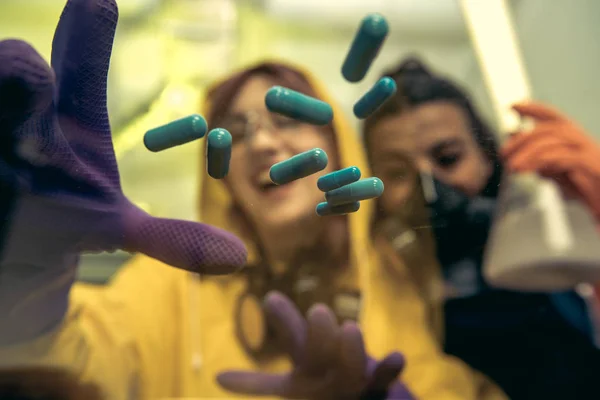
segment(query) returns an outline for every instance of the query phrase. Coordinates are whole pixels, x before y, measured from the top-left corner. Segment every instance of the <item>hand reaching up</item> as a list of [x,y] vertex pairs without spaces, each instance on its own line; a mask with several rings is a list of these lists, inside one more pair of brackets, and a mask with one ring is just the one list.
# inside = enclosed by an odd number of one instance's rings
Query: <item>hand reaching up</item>
[[[14,318],[0,337],[5,340],[22,339],[36,334],[61,318],[67,307],[68,289],[74,279],[78,253],[86,251],[113,251],[117,249],[142,253],[178,268],[206,274],[227,274],[243,266],[247,253],[242,242],[232,235],[214,227],[192,222],[154,218],[134,206],[122,193],[107,111],[107,77],[118,14],[115,0],[68,0],[60,19],[53,39],[51,68],[29,44],[19,40],[0,41],[0,284],[0,316]],[[40,310],[40,305],[47,305],[47,309]]]
[[410,400],[415,399],[398,379],[404,365],[404,359],[400,353],[392,353],[379,363],[366,355],[361,332],[355,323],[345,323],[342,327],[338,326],[332,311],[323,305],[316,305],[309,311],[305,321],[290,300],[278,293],[271,293],[266,298],[264,307],[267,319],[282,342],[293,363],[293,370],[286,374],[271,374],[258,372],[228,371],[221,373],[217,378],[220,385],[230,391],[240,394],[258,396],[276,396],[289,399],[307,399],[312,400],[349,399],[370,400],[387,399]]

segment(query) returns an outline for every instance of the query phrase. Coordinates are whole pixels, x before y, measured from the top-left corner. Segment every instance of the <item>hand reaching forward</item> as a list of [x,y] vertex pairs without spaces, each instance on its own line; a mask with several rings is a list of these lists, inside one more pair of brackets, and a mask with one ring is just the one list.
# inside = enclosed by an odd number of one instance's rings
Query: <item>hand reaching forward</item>
[[269,322],[282,342],[293,363],[293,370],[286,374],[271,374],[258,372],[228,371],[221,373],[217,378],[220,385],[230,391],[240,394],[258,396],[275,396],[290,399],[329,400],[333,399],[362,400],[394,399],[403,400],[415,399],[397,379],[404,365],[404,359],[400,353],[392,353],[379,363],[366,355],[362,335],[357,325],[353,323],[346,323],[340,328],[332,312],[325,305],[315,305],[308,313],[305,321],[290,300],[278,293],[271,293],[265,298],[265,312]]
[[44,248],[52,242],[56,251],[114,250],[119,248],[134,252],[141,252],[179,268],[205,273],[225,273],[242,266],[245,261],[246,252],[240,240],[225,232],[210,226],[189,222],[153,218],[132,205],[122,193],[113,147],[106,102],[106,85],[113,38],[117,22],[117,7],[114,0],[69,0],[56,30],[52,48],[52,68],[25,42],[14,40],[0,41],[0,173],[2,188],[3,261],[12,255],[15,248],[36,245]]
[[61,318],[67,306],[69,285],[74,279],[79,252],[88,251],[113,251],[117,249],[142,253],[178,268],[206,274],[228,273],[243,266],[246,259],[246,251],[242,242],[231,234],[213,227],[193,222],[154,218],[136,207],[122,193],[112,140],[106,100],[107,77],[118,14],[115,0],[68,0],[53,38],[51,68],[30,45],[20,40],[0,41],[0,285],[0,315],[7,324],[0,335],[0,342],[26,338],[37,334]]

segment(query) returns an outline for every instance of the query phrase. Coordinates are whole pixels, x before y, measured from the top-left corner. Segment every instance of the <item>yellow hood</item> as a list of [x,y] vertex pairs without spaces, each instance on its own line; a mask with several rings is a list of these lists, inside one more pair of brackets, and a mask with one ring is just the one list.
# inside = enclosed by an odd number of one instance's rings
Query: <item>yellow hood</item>
[[[248,263],[252,264],[257,261],[257,247],[254,239],[242,229],[231,213],[233,201],[224,183],[207,176],[205,163],[200,163],[200,179],[199,216],[201,221],[224,229],[235,234],[243,239],[248,249]],[[335,135],[340,168],[355,166],[359,167],[363,177],[369,177],[370,173],[363,148],[354,129],[350,125],[339,106],[327,92],[322,84],[303,68],[286,63],[277,61],[277,64],[285,65],[302,73],[314,90],[317,97],[331,105],[334,112],[333,126]],[[348,216],[352,254],[351,261],[353,265],[367,254],[370,220],[373,213],[374,201],[363,201],[359,211]],[[210,103],[206,101],[202,110],[203,115],[208,115],[211,107]],[[206,141],[202,140],[201,147],[204,157],[206,150]],[[251,67],[256,67],[269,62],[262,62]]]

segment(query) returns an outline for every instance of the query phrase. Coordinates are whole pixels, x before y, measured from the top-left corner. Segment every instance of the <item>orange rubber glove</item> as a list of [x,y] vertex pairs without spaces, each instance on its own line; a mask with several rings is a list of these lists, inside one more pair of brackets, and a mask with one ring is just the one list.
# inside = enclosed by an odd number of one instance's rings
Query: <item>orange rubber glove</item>
[[577,198],[589,207],[596,220],[596,224],[600,230],[600,145],[593,140],[585,131],[574,122],[551,107],[538,103],[515,104],[512,108],[523,117],[532,119],[536,123],[532,131],[520,132],[510,138],[501,150],[501,155],[508,170],[512,172],[536,172],[542,176],[555,180],[567,196]]
[[[535,123],[533,130],[525,132],[519,132],[511,137],[501,150],[501,155],[504,160],[506,168],[512,172],[536,172],[542,176],[555,180],[565,195],[571,198],[576,198],[588,206],[596,221],[596,226],[600,231],[600,145],[591,138],[581,127],[558,111],[548,106],[534,102],[513,105],[513,109],[525,118],[531,118]],[[591,308],[599,333],[600,331],[600,283],[594,285],[596,300]]]

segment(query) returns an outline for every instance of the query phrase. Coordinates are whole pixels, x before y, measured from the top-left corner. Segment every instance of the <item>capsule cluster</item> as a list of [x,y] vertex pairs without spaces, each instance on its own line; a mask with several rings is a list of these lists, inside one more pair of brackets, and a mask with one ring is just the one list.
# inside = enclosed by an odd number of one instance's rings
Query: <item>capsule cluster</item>
[[[322,175],[317,182],[318,189],[325,193],[326,201],[318,204],[315,212],[320,216],[342,215],[358,211],[360,207],[360,201],[378,197],[383,193],[384,187],[383,182],[378,178],[374,177],[361,179],[361,172],[358,167],[353,166]],[[316,148],[299,154],[273,165],[270,170],[270,180],[277,185],[283,185],[319,172],[327,167],[328,159],[326,151]]]
[[316,208],[316,213],[320,216],[342,215],[358,211],[360,207],[360,201],[380,197],[384,190],[383,182],[379,178],[373,177],[361,179],[361,172],[358,167],[352,166],[321,176],[317,182],[318,188],[325,193],[325,197],[326,201],[318,204]]
[[[326,201],[318,204],[315,211],[319,216],[341,215],[359,211],[361,201],[378,197],[383,193],[384,187],[382,180],[375,177],[360,180],[361,172],[357,167],[349,167],[344,169],[330,173],[319,178],[318,183],[319,189],[324,192]],[[389,32],[387,21],[380,14],[369,14],[362,20],[342,67],[342,76],[351,83],[360,82],[366,75]],[[316,125],[327,125],[333,120],[333,111],[330,105],[317,99],[280,86],[275,86],[269,90],[265,98],[265,103],[268,110],[297,120]],[[274,184],[284,184],[308,176],[324,169],[327,165],[327,156],[322,149],[313,149],[271,166],[270,175]],[[353,111],[358,119],[366,119],[396,93],[397,89],[396,83],[392,78],[384,77],[377,82],[354,104]]]
[[[350,167],[325,175],[319,179],[319,189],[325,192],[326,201],[317,205],[317,213],[324,216],[357,211],[362,200],[379,196],[383,191],[383,183],[377,178],[360,179],[360,171],[355,167]],[[384,17],[376,13],[368,15],[362,20],[342,66],[342,75],[347,81],[354,83],[362,81],[379,52],[389,32],[389,26]],[[267,110],[313,125],[328,125],[333,119],[333,109],[328,103],[281,86],[273,86],[264,97]],[[144,137],[144,143],[147,149],[154,152],[185,144],[205,136],[208,130],[206,121],[202,116],[195,114],[147,131]],[[312,149],[272,166],[270,172],[271,180],[276,184],[281,185],[307,176],[323,170],[327,165],[327,154],[321,149]],[[232,136],[226,129],[216,128],[209,132],[207,138],[207,173],[215,179],[222,179],[227,175],[231,156]],[[397,88],[393,79],[384,76],[354,104],[353,112],[358,119],[365,119],[374,112],[396,93]]]

